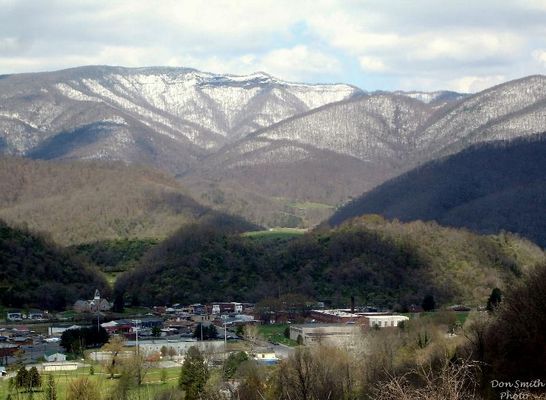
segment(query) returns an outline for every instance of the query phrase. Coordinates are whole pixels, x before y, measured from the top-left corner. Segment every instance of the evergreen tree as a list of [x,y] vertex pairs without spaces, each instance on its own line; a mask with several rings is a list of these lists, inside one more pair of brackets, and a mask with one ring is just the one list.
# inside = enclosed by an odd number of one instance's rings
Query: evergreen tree
[[47,380],[46,387],[45,389],[44,400],[57,400],[56,386],[55,383],[53,375],[49,374]]
[[29,373],[23,365],[19,369],[15,378],[15,384],[16,388],[21,389],[28,389],[30,385],[29,384]]
[[36,367],[33,366],[29,371],[28,374],[28,385],[31,390],[33,390],[36,388],[40,388],[42,385],[41,375],[39,373]]
[[203,356],[197,347],[193,346],[188,349],[188,350],[182,367],[178,385],[185,393],[185,400],[195,400],[199,399],[204,390],[205,385],[208,379],[209,373]]
[[286,327],[283,333],[283,336],[288,339],[290,338],[290,328],[288,327]]
[[202,337],[203,340],[209,340],[216,339],[218,335],[218,333],[216,327],[212,324],[205,326],[200,323],[195,327],[193,334],[193,337],[198,339],[199,341]]
[[435,301],[433,295],[429,294],[425,296],[422,303],[422,307],[424,311],[434,311],[436,307]]
[[158,326],[154,326],[152,329],[152,336],[157,337],[159,337],[161,334],[161,328]]
[[211,324],[210,324],[208,328],[207,337],[208,340],[216,339],[218,335],[217,329],[215,325]]
[[487,307],[486,307],[489,312],[493,312],[498,306],[502,300],[502,293],[500,289],[495,287],[492,291],[490,296],[487,302]]
[[225,362],[224,367],[224,378],[229,379],[233,378],[238,368],[241,364],[249,359],[247,354],[243,351],[238,351],[240,352],[230,353],[230,354]]

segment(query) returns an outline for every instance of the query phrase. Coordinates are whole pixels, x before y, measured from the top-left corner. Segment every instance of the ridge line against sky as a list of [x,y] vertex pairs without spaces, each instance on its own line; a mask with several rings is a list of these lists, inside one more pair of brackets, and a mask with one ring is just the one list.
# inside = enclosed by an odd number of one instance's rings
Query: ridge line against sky
[[93,64],[118,65],[136,67],[157,65],[191,67],[199,70],[240,75],[263,71],[283,80],[313,83],[349,83],[366,90],[453,90],[461,92],[475,92],[502,82],[528,75],[546,73],[546,0],[495,1],[491,0],[337,1],[330,0],[300,1],[277,0],[243,1],[212,0],[207,2],[171,0],[152,1],[62,0],[0,0],[0,74],[54,70]]

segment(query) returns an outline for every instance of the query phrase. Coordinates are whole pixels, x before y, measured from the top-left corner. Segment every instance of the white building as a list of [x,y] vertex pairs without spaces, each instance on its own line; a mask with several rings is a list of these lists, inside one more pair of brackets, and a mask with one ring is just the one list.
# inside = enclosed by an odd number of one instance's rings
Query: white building
[[48,362],[62,362],[66,361],[66,357],[67,358],[65,354],[57,352],[53,353],[46,353],[44,356],[45,360]]
[[378,328],[393,327],[397,327],[401,322],[410,320],[407,316],[397,315],[366,315],[367,324],[369,328]]
[[279,359],[276,355],[275,351],[272,349],[258,349],[260,350],[256,350],[251,354],[249,354],[256,362],[267,365],[273,365],[278,363]]
[[353,324],[338,324],[334,323],[330,324],[326,323],[312,323],[314,324],[292,325],[290,327],[290,339],[297,341],[300,340],[302,344],[308,345],[313,344],[347,345],[355,341],[355,337],[362,335],[362,329],[359,325]]
[[44,372],[65,371],[70,371],[77,370],[78,366],[78,364],[74,362],[50,362],[52,363],[47,362],[49,363],[44,363],[42,364],[42,368]]
[[[193,346],[197,347],[201,351],[205,351],[213,353],[222,352],[224,349],[225,344],[223,340],[197,341],[192,340],[190,341],[175,341],[163,339],[157,339],[153,340],[139,341],[138,345],[140,350],[141,351],[148,354],[160,352],[162,347],[164,346],[168,348],[172,347],[179,355],[186,353],[189,348]],[[125,346],[130,347],[136,346],[136,341],[127,341]]]
[[48,329],[48,336],[60,336],[67,330],[75,330],[80,329],[83,327],[77,325],[74,325],[70,326],[49,326]]

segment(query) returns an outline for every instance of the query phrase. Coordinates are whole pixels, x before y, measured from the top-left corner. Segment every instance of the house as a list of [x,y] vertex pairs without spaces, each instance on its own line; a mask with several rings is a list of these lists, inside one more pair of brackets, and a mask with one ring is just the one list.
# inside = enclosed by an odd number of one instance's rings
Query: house
[[194,315],[196,315],[205,314],[206,310],[206,306],[198,303],[197,304],[193,304],[189,306],[189,312]]
[[78,300],[74,303],[73,308],[76,312],[81,312],[79,313],[88,312],[93,312],[108,311],[112,308],[112,304],[105,299],[100,297],[100,292],[96,289],[93,300]]
[[20,321],[23,319],[23,315],[21,311],[17,310],[7,311],[7,320],[10,321]]
[[0,358],[12,357],[14,354],[19,348],[19,346],[15,344],[4,343],[0,343]]
[[204,324],[212,322],[215,319],[210,315],[202,314],[204,315],[194,315],[191,317],[191,321],[193,321],[197,323],[202,323]]
[[24,336],[15,336],[10,338],[10,342],[17,345],[18,346],[32,346],[33,344],[33,339],[32,337]]
[[261,364],[268,365],[273,365],[278,363],[279,361],[273,349],[265,348],[261,348],[263,349],[256,349],[253,353],[249,354],[255,361]]
[[101,324],[101,328],[102,327],[110,334],[123,333],[127,333],[131,332],[132,326],[133,325],[131,321],[127,320],[119,320],[115,321],[112,321],[104,323]]
[[43,320],[44,318],[44,312],[39,310],[30,310],[28,313],[28,319],[33,320]]
[[213,303],[212,306],[212,314],[224,314],[235,313],[239,314],[243,312],[243,305],[242,303],[232,302],[222,302],[220,303]]
[[157,327],[161,328],[163,326],[163,322],[164,322],[162,318],[154,317],[146,317],[138,320],[138,324],[140,328],[152,328]]
[[65,354],[57,352],[46,352],[44,355],[45,360],[48,362],[62,362],[66,361],[66,357],[67,358]]

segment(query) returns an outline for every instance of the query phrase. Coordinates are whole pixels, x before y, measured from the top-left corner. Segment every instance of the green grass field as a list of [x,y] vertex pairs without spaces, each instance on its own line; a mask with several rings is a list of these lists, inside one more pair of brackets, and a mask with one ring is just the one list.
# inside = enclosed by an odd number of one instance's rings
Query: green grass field
[[302,235],[308,231],[306,229],[292,228],[273,228],[269,230],[260,231],[248,232],[242,234],[242,236],[260,240],[267,239],[276,239],[278,238],[283,239],[297,237]]
[[258,325],[260,335],[266,340],[273,342],[284,344],[290,346],[295,346],[298,344],[293,340],[289,339],[284,336],[285,329],[289,327],[289,324],[273,324],[269,325]]
[[[104,398],[107,393],[114,388],[118,380],[109,378],[100,365],[94,365],[95,373],[91,375],[89,366],[73,371],[52,372],[42,373],[42,389],[36,391],[32,394],[32,398],[41,398],[49,374],[53,375],[55,379],[58,400],[62,400],[66,399],[67,390],[71,382],[79,378],[86,377],[96,384]],[[161,368],[153,368],[148,371],[144,379],[144,384],[135,389],[135,398],[147,399],[151,399],[155,393],[176,386],[180,372],[180,368],[166,368],[166,383],[161,383]],[[0,399],[5,399],[9,393],[9,379],[0,379]],[[23,399],[30,398],[29,393],[22,393],[18,396]],[[13,399],[17,399],[17,396],[12,396]]]
[[313,202],[294,202],[289,204],[290,206],[294,208],[306,210],[319,209],[332,209],[335,207],[334,206],[326,204]]
[[122,273],[120,272],[104,272],[104,274],[109,285],[113,288],[115,284],[117,277]]

